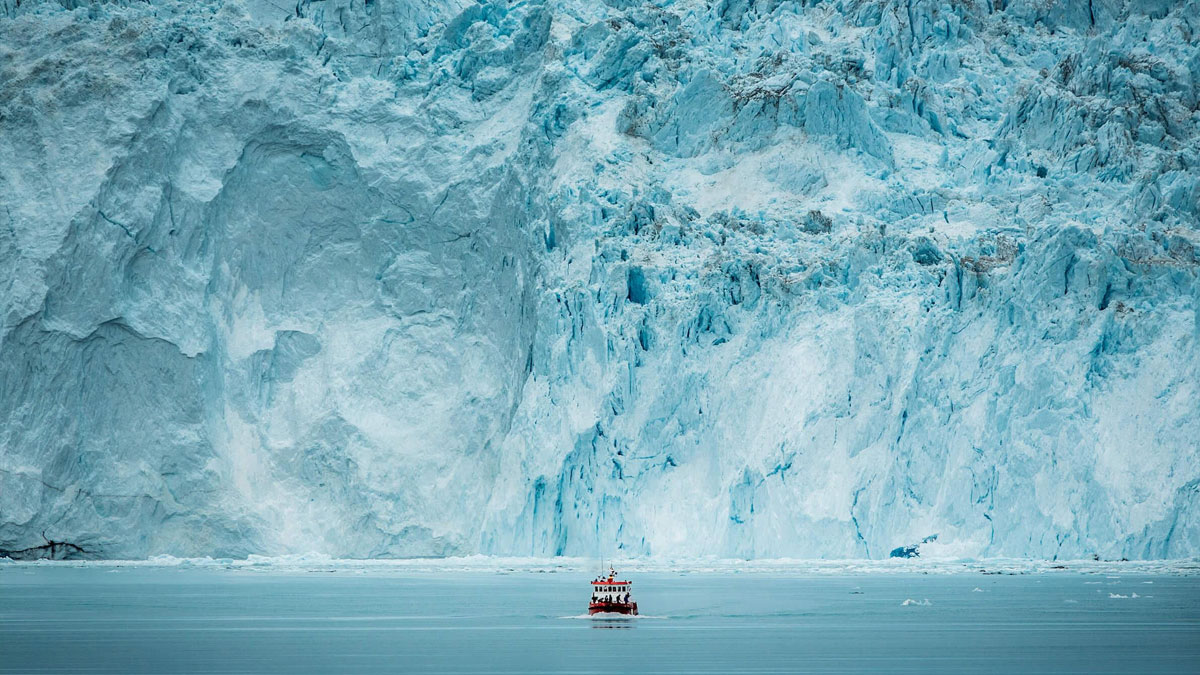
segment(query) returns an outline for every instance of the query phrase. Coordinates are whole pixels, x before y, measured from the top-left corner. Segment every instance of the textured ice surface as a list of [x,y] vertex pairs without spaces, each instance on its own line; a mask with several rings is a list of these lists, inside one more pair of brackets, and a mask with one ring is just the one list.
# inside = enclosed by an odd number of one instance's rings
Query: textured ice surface
[[346,557],[468,554],[878,558],[937,534],[921,555],[1173,558],[1200,555],[1200,365],[1196,239],[1200,236],[1200,3],[1192,2],[881,2],[453,2],[0,2],[0,550],[69,540],[102,557],[319,553]]

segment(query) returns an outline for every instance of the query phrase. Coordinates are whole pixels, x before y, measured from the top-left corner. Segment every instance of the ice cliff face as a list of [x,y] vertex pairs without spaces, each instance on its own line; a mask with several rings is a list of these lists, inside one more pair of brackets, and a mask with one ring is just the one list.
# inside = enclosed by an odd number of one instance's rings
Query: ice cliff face
[[107,557],[305,552],[359,557],[445,554],[874,557],[934,535],[942,554],[989,556],[1152,558],[1200,555],[1200,47],[1200,3],[1144,0],[938,2],[718,0],[403,3],[375,0],[84,3],[0,0],[0,550],[39,545],[44,535]]

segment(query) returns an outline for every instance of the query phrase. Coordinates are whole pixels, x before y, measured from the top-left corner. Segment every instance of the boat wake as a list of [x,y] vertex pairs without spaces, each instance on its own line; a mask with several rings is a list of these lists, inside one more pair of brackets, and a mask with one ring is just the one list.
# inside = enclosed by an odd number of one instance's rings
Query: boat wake
[[640,615],[630,615],[615,613],[600,612],[592,615],[586,614],[558,617],[559,619],[572,620],[590,620],[613,621],[643,620],[652,619],[666,619],[671,618],[666,616]]

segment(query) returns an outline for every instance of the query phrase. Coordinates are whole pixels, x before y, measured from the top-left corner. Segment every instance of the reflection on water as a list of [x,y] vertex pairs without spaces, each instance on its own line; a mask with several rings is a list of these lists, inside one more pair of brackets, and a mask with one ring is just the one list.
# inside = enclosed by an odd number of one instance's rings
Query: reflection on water
[[593,616],[591,626],[595,629],[628,629],[633,627],[637,622],[633,617],[605,617]]

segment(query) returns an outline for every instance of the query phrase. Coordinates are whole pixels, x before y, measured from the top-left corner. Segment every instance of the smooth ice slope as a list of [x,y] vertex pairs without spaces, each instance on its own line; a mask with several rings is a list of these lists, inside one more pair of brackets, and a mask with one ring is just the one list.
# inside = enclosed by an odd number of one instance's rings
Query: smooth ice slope
[[0,1],[0,531],[0,550],[37,546],[44,535],[103,557],[314,552],[350,557],[459,554],[792,557],[881,557],[936,533],[925,555],[1148,558],[1200,556],[1200,257],[1200,3],[775,1],[401,3],[376,0],[85,3]]

